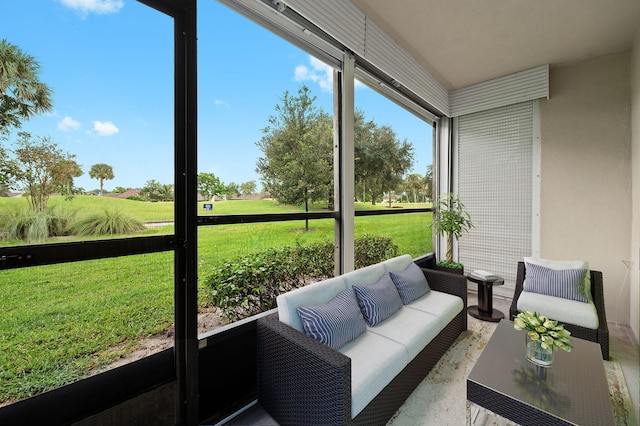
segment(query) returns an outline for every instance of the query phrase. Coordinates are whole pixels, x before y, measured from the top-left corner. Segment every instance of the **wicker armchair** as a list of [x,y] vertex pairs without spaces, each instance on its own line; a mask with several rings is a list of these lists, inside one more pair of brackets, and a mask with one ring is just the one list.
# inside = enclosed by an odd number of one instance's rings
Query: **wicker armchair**
[[[600,344],[603,360],[609,360],[609,332],[606,317],[603,288],[603,280],[601,272],[591,270],[591,290],[593,301],[597,309],[599,327],[596,330],[583,327],[564,322],[565,328],[570,331],[573,337],[591,341]],[[515,291],[510,310],[510,319],[512,322],[518,313],[517,302],[523,290],[523,285],[526,274],[525,262],[519,261],[518,266]]]

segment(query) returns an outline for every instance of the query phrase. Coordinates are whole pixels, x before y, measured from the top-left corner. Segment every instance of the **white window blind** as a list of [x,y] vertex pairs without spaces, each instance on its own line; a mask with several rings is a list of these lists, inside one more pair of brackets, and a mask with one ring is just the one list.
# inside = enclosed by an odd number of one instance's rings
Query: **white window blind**
[[534,124],[533,102],[525,102],[508,106],[461,116],[458,120],[457,146],[458,150],[457,185],[461,199],[470,213],[475,227],[459,239],[458,256],[468,273],[476,269],[491,271],[503,277],[507,288],[515,283],[517,263],[522,257],[532,255],[532,185]]

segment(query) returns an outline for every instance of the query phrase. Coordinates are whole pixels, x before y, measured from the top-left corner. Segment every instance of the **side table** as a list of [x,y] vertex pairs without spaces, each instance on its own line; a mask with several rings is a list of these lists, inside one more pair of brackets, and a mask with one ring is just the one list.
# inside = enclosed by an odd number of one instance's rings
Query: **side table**
[[490,280],[484,279],[470,274],[466,277],[470,281],[478,284],[478,305],[473,305],[468,307],[468,314],[475,318],[486,321],[494,322],[498,322],[505,317],[504,313],[496,309],[493,309],[493,286],[504,285],[504,280],[500,277]]

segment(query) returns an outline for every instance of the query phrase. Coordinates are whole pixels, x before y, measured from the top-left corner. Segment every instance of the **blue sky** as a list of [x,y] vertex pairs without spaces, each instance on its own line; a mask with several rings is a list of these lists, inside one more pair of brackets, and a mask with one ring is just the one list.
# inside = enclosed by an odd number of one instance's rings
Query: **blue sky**
[[[24,123],[22,129],[38,136],[51,136],[63,150],[75,155],[85,174],[75,180],[75,185],[90,190],[98,187],[98,181],[89,178],[88,172],[92,164],[107,163],[113,167],[115,178],[104,183],[108,191],[116,186],[141,187],[151,178],[164,184],[173,182],[173,24],[170,18],[132,0],[20,0],[3,2],[0,8],[0,36],[37,59],[41,67],[40,79],[53,89],[54,111]],[[198,171],[213,173],[226,183],[260,180],[255,171],[256,159],[262,154],[255,145],[285,90],[295,95],[301,84],[306,84],[317,98],[318,106],[332,114],[331,72],[328,67],[306,53],[213,0],[201,0],[199,4],[198,40],[199,86]],[[415,149],[414,171],[423,175],[432,158],[431,126],[364,86],[356,87],[356,106],[364,111],[366,118],[393,127],[399,139],[411,142]],[[5,145],[10,147],[16,131]]]

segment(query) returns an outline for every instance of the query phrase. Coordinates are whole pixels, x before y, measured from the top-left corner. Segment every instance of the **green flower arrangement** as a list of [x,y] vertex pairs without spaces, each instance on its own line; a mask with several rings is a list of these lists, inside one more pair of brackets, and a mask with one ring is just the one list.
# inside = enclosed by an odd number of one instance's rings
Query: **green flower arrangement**
[[551,349],[556,350],[559,348],[568,352],[572,349],[570,337],[571,333],[556,321],[536,312],[526,311],[519,311],[519,313],[514,319],[514,328],[517,330],[526,330],[529,337],[532,341],[539,341],[542,349],[547,350]]

